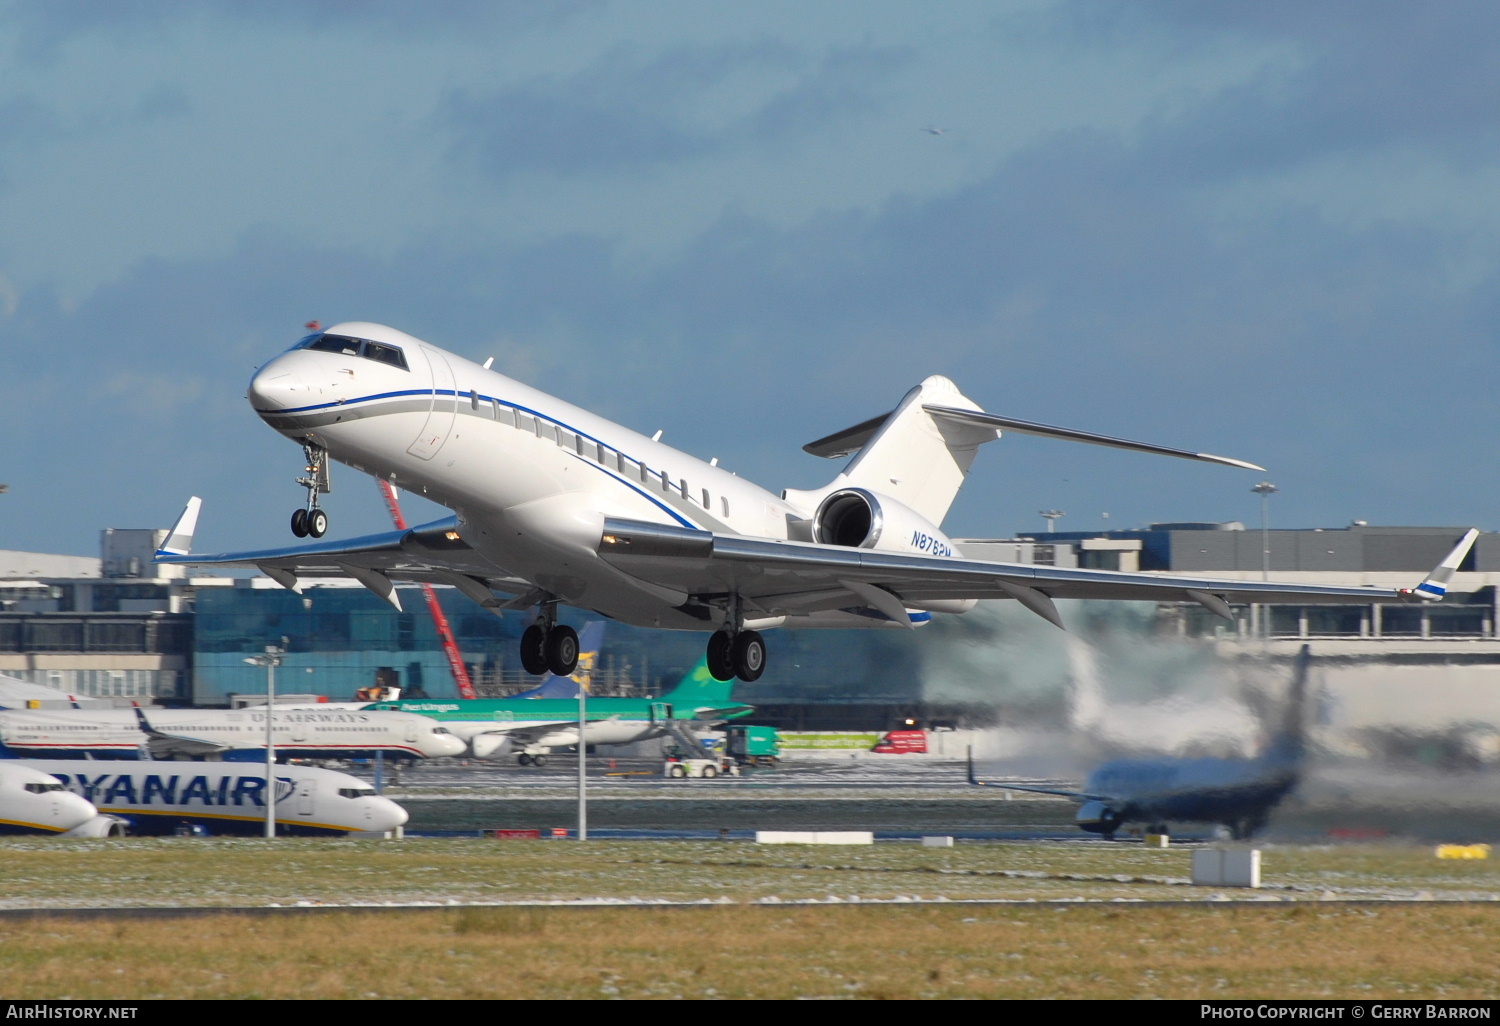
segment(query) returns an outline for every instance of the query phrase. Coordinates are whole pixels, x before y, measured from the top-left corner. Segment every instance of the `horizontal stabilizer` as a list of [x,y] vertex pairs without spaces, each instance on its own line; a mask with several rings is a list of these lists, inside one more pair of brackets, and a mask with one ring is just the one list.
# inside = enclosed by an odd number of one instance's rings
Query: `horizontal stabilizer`
[[938,420],[968,427],[1008,430],[1016,433],[1098,445],[1154,454],[1214,463],[1246,469],[1264,471],[1263,467],[1241,460],[1129,440],[1073,429],[1050,426],[984,412],[925,404],[924,409]]
[[807,444],[803,448],[808,454],[830,459],[846,457],[860,450],[881,427],[894,411],[886,413]]

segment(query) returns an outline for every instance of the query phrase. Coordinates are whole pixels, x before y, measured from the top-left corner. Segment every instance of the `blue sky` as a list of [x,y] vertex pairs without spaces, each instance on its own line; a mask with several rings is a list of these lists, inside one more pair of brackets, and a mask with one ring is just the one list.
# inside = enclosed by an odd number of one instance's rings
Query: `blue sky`
[[[380,320],[496,367],[775,488],[821,485],[838,467],[799,452],[800,444],[886,409],[926,374],[946,373],[987,410],[1256,460],[1280,487],[1272,519],[1285,527],[1371,523],[1500,526],[1494,466],[1500,200],[1500,7],[1468,3],[804,3],[146,2],[119,4],[0,1],[0,482],[0,547],[91,554],[101,527],[167,526],[189,493],[206,498],[200,545],[217,548],[284,543],[300,453],[256,419],[242,397],[252,369],[296,339],[305,320]],[[1257,474],[1012,437],[984,451],[946,526],[953,535],[1002,535],[1043,526],[1037,509],[1065,509],[1064,530],[1185,519],[1258,521]],[[335,468],[334,534],[380,529],[386,521],[372,482]]]

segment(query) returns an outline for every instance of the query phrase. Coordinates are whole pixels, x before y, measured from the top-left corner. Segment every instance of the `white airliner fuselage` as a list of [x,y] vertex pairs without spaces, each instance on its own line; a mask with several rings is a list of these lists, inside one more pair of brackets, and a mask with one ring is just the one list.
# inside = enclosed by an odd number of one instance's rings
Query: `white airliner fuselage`
[[[234,758],[233,753],[264,753],[267,727],[263,708],[236,710],[151,710],[147,722],[155,736],[142,729],[138,714],[131,710],[0,711],[0,745],[30,757],[89,754],[95,757],[134,758],[140,755]],[[273,718],[273,738],[279,758],[336,758],[367,757],[379,752],[396,759],[453,756],[465,751],[465,743],[428,718],[403,712],[306,709],[277,709]]]
[[[720,624],[680,610],[690,595],[651,585],[604,562],[597,553],[605,518],[614,517],[716,532],[786,540],[794,525],[806,525],[821,495],[797,506],[745,479],[468,360],[381,324],[347,323],[330,328],[325,335],[374,340],[401,350],[409,369],[355,355],[299,347],[262,366],[250,384],[249,396],[257,413],[280,432],[300,442],[311,437],[338,460],[445,505],[459,514],[461,538],[501,570],[536,584],[566,604],[608,611],[613,618],[640,626],[712,631]],[[842,614],[824,618],[830,626],[878,626],[868,618]],[[786,617],[752,617],[752,629],[781,625]],[[923,523],[929,535],[952,545],[935,526]]]

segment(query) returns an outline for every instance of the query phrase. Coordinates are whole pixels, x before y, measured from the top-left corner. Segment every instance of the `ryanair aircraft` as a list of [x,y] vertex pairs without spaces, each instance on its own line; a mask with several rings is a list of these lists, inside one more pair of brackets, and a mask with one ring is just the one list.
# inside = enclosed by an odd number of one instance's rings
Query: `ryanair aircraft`
[[388,326],[352,321],[310,334],[257,371],[247,395],[258,416],[304,449],[306,503],[290,517],[293,534],[321,539],[329,524],[318,498],[329,490],[331,459],[448,505],[457,515],[412,529],[336,542],[206,556],[189,554],[201,502],[192,498],[157,557],[159,562],[255,568],[294,591],[309,577],[347,575],[399,607],[396,580],[449,584],[492,612],[538,607],[538,619],[522,636],[520,657],[527,672],[570,675],[578,657],[578,635],[556,618],[562,604],[635,625],[706,633],[708,667],[716,679],[757,680],[766,665],[763,631],[773,628],[916,628],[936,613],[964,613],[980,599],[1013,599],[1061,628],[1055,598],[1195,602],[1228,619],[1231,603],[1363,603],[1436,599],[1473,540],[1472,532],[1431,579],[1410,590],[1280,584],[968,560],[940,527],[981,446],[1008,431],[1257,470],[1249,462],[987,414],[945,377],[931,376],[909,391],[894,410],[804,446],[814,456],[852,459],[826,487],[807,491],[772,491],[633,431]]
[[[187,828],[212,834],[262,834],[265,821],[266,770],[232,764],[98,762],[70,760],[0,762],[0,774],[24,771],[49,780],[56,797],[88,808],[90,818],[98,811],[121,820],[131,834],[175,834]],[[278,834],[317,835],[390,831],[405,824],[409,815],[400,805],[379,795],[369,784],[348,774],[318,768],[286,766],[276,770],[276,817]]]
[[41,834],[62,835],[80,828],[99,816],[96,807],[83,797],[68,792],[60,781],[43,771],[22,763],[0,761],[0,834]]

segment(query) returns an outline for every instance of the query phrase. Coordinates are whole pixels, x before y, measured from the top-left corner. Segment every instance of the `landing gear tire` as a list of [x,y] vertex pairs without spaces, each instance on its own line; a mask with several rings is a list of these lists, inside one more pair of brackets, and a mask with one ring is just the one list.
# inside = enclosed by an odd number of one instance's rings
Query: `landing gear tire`
[[321,538],[326,534],[329,524],[327,513],[320,509],[311,509],[306,513],[305,524],[307,533],[314,538]]
[[734,637],[729,631],[719,630],[714,633],[708,641],[706,657],[707,668],[716,681],[725,682],[732,680],[736,674],[732,656]]
[[530,675],[540,675],[546,672],[548,668],[546,645],[547,633],[540,624],[534,624],[524,630],[520,644],[520,657],[523,668]]
[[532,756],[525,753],[518,754],[517,761],[520,766],[527,766],[532,764]]
[[297,509],[291,516],[290,526],[292,532],[296,537],[301,538],[306,537],[309,533],[307,525],[307,510],[303,509]]
[[735,675],[741,680],[748,683],[759,679],[765,669],[766,655],[764,642],[759,632],[748,630],[738,632],[734,639],[731,654]]
[[532,765],[538,768],[540,768],[546,765],[546,757],[542,755],[532,755],[530,757]]
[[544,649],[544,653],[547,669],[557,676],[564,677],[570,676],[576,668],[579,660],[579,641],[576,632],[568,625],[557,625],[547,632]]

